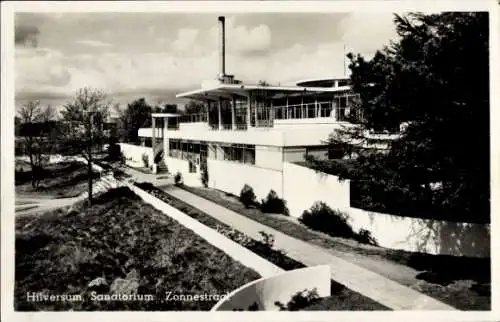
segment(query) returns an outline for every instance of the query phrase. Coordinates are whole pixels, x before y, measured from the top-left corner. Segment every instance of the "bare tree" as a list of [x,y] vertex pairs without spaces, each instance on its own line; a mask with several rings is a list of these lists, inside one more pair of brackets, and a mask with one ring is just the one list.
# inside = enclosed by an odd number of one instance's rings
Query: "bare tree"
[[19,136],[24,150],[28,157],[31,169],[32,185],[35,190],[39,190],[39,185],[44,173],[44,166],[51,154],[55,143],[53,135],[53,131],[55,126],[53,122],[56,114],[54,109],[50,106],[43,108],[39,101],[30,101],[20,108],[18,119],[21,126]]
[[103,125],[108,116],[111,103],[103,92],[92,88],[86,87],[77,91],[76,95],[71,101],[64,105],[64,108],[61,113],[64,121],[68,124],[65,136],[66,145],[69,151],[82,156],[88,162],[88,199],[89,207],[92,203],[92,185],[93,181],[92,160],[97,147],[103,144],[105,139]]

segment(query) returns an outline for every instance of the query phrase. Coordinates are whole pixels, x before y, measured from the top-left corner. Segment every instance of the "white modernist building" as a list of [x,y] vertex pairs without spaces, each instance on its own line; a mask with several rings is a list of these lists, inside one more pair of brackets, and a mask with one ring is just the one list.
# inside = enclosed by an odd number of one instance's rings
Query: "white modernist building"
[[[355,231],[368,230],[382,247],[439,254],[478,256],[489,256],[489,225],[453,223],[442,221],[435,221],[377,213],[350,207],[350,180],[341,181],[335,176],[318,174],[313,170],[294,163],[305,160],[308,155],[326,159],[337,159],[342,156],[342,152],[325,143],[329,135],[344,127],[352,126],[349,120],[360,117],[351,106],[355,96],[346,77],[300,81],[286,86],[254,85],[244,84],[225,73],[224,52],[224,18],[220,16],[221,44],[221,71],[217,79],[204,82],[198,89],[178,94],[177,97],[203,102],[205,108],[203,113],[195,115],[153,114],[153,127],[140,129],[139,136],[152,142],[152,148],[148,147],[122,144],[122,150],[126,156],[141,167],[147,158],[154,171],[164,163],[171,174],[181,172],[185,185],[202,186],[202,169],[208,169],[208,187],[238,195],[245,184],[251,186],[259,200],[273,190],[286,201],[292,217],[298,217],[318,201],[323,201],[333,208],[342,210],[349,215],[351,225]],[[399,135],[383,135],[364,133],[365,137],[376,139],[380,143],[370,144],[366,148],[385,148],[389,140]],[[456,236],[462,236],[458,245]]]
[[236,84],[230,78],[193,91],[179,94],[178,97],[193,99],[203,101],[206,107],[206,113],[179,117],[167,114],[154,114],[152,118],[177,118],[174,126],[171,121],[164,121],[162,128],[156,129],[154,121],[153,129],[141,129],[139,135],[153,138],[153,150],[155,156],[163,150],[164,162],[171,173],[181,172],[186,184],[201,184],[200,177],[201,168],[206,166],[209,174],[209,186],[229,192],[238,194],[245,183],[251,185],[258,196],[268,193],[270,188],[281,194],[283,181],[282,174],[284,162],[304,161],[306,155],[313,155],[320,158],[338,158],[336,151],[329,148],[324,142],[335,129],[347,123],[346,116],[349,112],[349,102],[354,97],[345,79],[332,79],[329,87],[320,87],[313,83],[301,84],[294,86],[265,86]]
[[[153,114],[153,128],[139,129],[139,137],[152,138],[154,164],[153,169],[157,167],[156,163],[163,161],[171,173],[181,173],[186,184],[201,185],[200,174],[202,167],[208,168],[208,186],[238,195],[244,184],[251,185],[258,197],[263,197],[272,189],[281,196],[283,189],[283,166],[285,162],[305,161],[305,155],[313,155],[319,158],[338,158],[338,152],[328,147],[325,142],[331,133],[342,126],[349,125],[348,116],[351,112],[351,104],[356,95],[352,92],[348,77],[305,80],[286,86],[274,86],[267,84],[250,85],[244,84],[225,72],[225,34],[224,17],[219,17],[220,35],[220,73],[216,79],[203,82],[201,88],[178,94],[178,98],[196,100],[204,103],[205,113],[181,116],[170,114]],[[156,128],[157,119],[162,119],[160,128]]]

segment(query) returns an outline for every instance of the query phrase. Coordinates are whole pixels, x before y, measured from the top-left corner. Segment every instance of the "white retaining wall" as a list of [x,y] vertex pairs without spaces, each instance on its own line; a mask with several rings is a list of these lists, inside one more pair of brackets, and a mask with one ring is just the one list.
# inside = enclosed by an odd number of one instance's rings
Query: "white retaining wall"
[[179,158],[164,157],[164,161],[170,174],[174,175],[179,171],[182,175],[183,181],[186,185],[194,187],[202,187],[200,166],[196,165],[196,173],[189,173],[189,163],[187,160],[177,159]]
[[150,167],[153,163],[153,152],[151,147],[142,146],[134,145],[126,143],[119,143],[120,148],[122,153],[126,159],[128,165],[135,167],[143,167],[144,165],[143,159],[143,154],[146,154],[148,156],[148,160]]
[[259,201],[267,196],[271,188],[280,196],[282,196],[282,171],[266,169],[251,165],[225,161],[213,160],[207,159],[209,179],[209,187],[224,191],[239,196],[242,188],[246,184],[252,187],[256,196]]
[[279,309],[274,303],[278,301],[285,305],[290,301],[292,296],[298,292],[316,289],[319,298],[331,296],[331,273],[329,265],[324,265],[293,270],[275,276],[262,278],[258,280],[251,282],[233,291],[226,297],[218,302],[212,309],[212,311],[231,311],[234,309],[241,309],[246,310],[256,302],[259,310],[275,311]]
[[300,217],[303,211],[310,208],[315,201],[322,201],[334,204],[336,208],[347,208],[350,204],[350,192],[349,181],[339,181],[337,177],[316,173],[314,170],[291,163],[285,162],[283,168],[283,186],[284,188],[283,197],[287,202],[291,217]]
[[362,229],[367,229],[382,247],[435,254],[444,254],[460,256],[483,257],[490,257],[490,225],[462,223],[396,216],[382,213],[377,213],[350,207],[349,181],[339,181],[337,176],[316,173],[314,170],[291,163],[284,163],[284,198],[287,202],[292,217],[300,217],[303,211],[310,208],[317,201],[323,201],[332,208],[343,211],[349,215],[351,225],[356,232]]
[[238,244],[211,228],[203,224],[141,189],[131,184],[125,184],[143,200],[162,212],[182,225],[189,229],[212,245],[221,250],[237,261],[254,270],[263,277],[267,277],[274,276],[285,271],[242,246]]

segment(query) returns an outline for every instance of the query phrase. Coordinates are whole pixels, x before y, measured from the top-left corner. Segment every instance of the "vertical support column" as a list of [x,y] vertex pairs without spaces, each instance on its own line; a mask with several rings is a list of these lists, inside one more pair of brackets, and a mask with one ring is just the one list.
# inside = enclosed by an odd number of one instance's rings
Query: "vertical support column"
[[152,117],[152,160],[150,160],[150,164],[152,165],[152,171],[155,175],[157,171],[157,166],[155,162],[156,143],[156,119],[153,115]]
[[222,130],[222,119],[221,114],[222,100],[220,99],[219,98],[217,107],[218,111],[218,130]]
[[314,117],[317,118],[318,116],[318,103],[316,98],[315,100],[315,104],[314,102],[315,110]]
[[247,106],[246,115],[247,127],[247,131],[251,126],[251,95],[249,92],[247,99]]
[[152,117],[152,141],[153,157],[154,155],[156,144],[156,121],[155,117]]
[[232,130],[236,130],[236,117],[235,113],[236,107],[235,109],[236,101],[234,97],[232,97],[231,110],[231,114]]
[[274,120],[275,116],[275,108],[274,110],[272,99],[270,102],[270,117],[269,126],[272,127],[273,127]]
[[300,113],[300,117],[298,118],[302,118],[300,119],[304,118],[304,108],[303,95],[301,95],[301,104]]
[[258,113],[257,108],[258,110],[259,105],[256,99],[255,102],[254,114],[255,120],[255,127],[258,127]]
[[288,119],[289,117],[289,110],[288,106],[289,104],[288,95],[286,98],[286,102],[285,115],[286,117],[284,118]]
[[164,161],[170,154],[170,144],[168,136],[168,130],[169,118],[168,116],[164,118],[164,127],[163,140],[164,148],[163,146],[164,151],[163,155],[164,157]]
[[209,115],[210,105],[210,101],[207,100],[205,103],[206,115],[206,120],[207,124],[209,124],[210,126],[209,121]]

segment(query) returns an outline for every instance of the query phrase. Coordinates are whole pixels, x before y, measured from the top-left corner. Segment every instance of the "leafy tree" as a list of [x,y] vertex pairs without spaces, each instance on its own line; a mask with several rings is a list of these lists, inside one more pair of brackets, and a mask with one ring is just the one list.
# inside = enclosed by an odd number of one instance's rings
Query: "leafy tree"
[[198,101],[192,100],[191,100],[185,105],[184,109],[184,113],[187,114],[197,114],[204,113],[205,111],[205,107],[203,103]]
[[92,188],[93,178],[92,163],[93,155],[97,147],[102,146],[106,139],[104,132],[104,124],[109,114],[110,103],[107,99],[107,96],[99,90],[86,87],[77,91],[76,96],[64,105],[64,109],[61,112],[63,119],[68,125],[65,135],[65,142],[67,150],[71,153],[75,153],[80,155],[88,162],[88,200],[90,206],[92,203]]
[[349,54],[353,90],[361,95],[359,104],[355,107],[363,112],[364,119],[357,124],[361,130],[375,129],[381,131],[397,127],[402,123],[408,124],[398,139],[389,144],[388,154],[383,155],[367,154],[358,158],[358,168],[353,175],[358,178],[371,181],[370,185],[377,188],[370,189],[365,203],[370,204],[377,200],[387,205],[397,201],[401,204],[393,207],[403,212],[407,211],[439,213],[448,218],[453,217],[458,220],[489,221],[489,73],[488,14],[479,12],[467,13],[445,13],[428,15],[414,13],[403,16],[395,15],[394,21],[400,39],[376,53],[369,61],[359,55]]
[[30,101],[21,107],[19,114],[16,118],[17,132],[21,142],[22,148],[28,156],[31,169],[31,182],[34,189],[38,190],[40,181],[44,173],[44,166],[50,157],[54,147],[57,135],[55,131],[56,127],[54,121],[56,114],[55,110],[50,106],[43,108],[39,101]]
[[127,105],[127,108],[119,113],[120,123],[120,135],[126,142],[137,143],[139,142],[138,132],[139,128],[151,127],[152,123],[151,115],[153,108],[146,102],[145,98],[140,98]]

